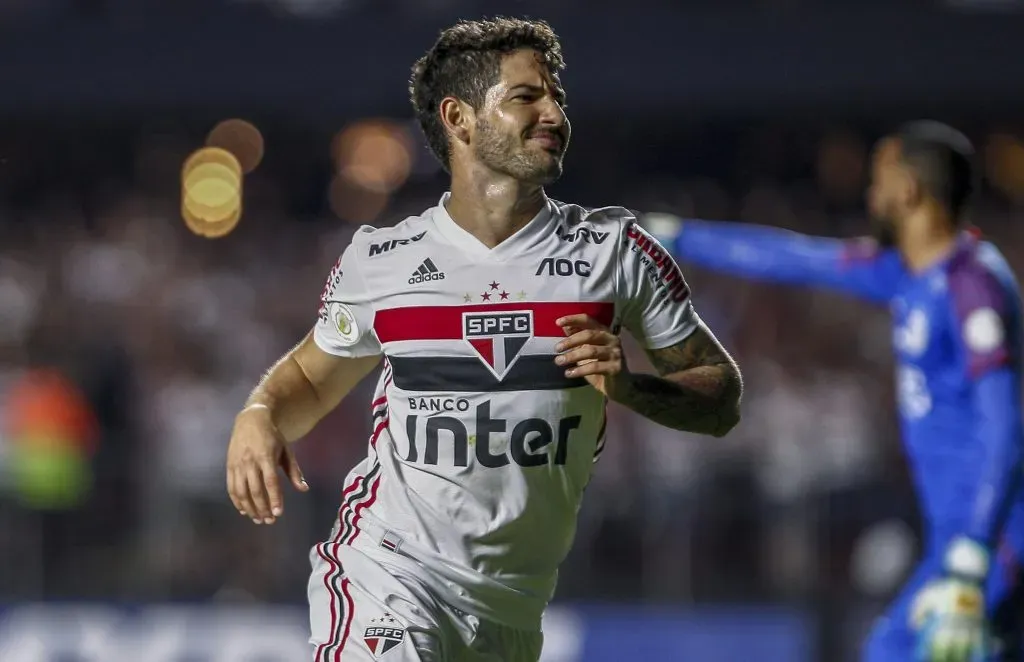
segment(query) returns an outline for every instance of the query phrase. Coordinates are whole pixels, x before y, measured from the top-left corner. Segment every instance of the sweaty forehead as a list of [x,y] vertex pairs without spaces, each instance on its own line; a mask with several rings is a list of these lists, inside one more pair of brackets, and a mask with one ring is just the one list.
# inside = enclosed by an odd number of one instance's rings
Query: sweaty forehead
[[539,86],[549,85],[557,87],[558,83],[557,76],[553,75],[543,54],[538,51],[530,49],[521,49],[505,56],[502,61],[501,68],[501,83],[507,87],[525,84]]

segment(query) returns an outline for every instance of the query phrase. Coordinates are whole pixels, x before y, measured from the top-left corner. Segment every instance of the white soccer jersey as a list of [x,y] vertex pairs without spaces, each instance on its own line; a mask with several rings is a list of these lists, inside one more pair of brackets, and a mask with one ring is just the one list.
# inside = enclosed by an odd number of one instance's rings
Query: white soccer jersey
[[344,487],[339,522],[329,542],[322,547],[337,565],[339,548],[353,546],[386,565],[414,573],[455,608],[517,628],[536,628],[554,590],[558,568],[572,544],[580,501],[604,442],[605,398],[582,379],[569,379],[555,362],[555,344],[566,336],[555,320],[569,314],[586,313],[617,331],[623,326],[648,348],[662,348],[685,340],[698,323],[682,273],[668,253],[637,225],[630,211],[616,207],[595,210],[549,201],[539,215],[502,244],[491,250],[455,223],[445,210],[446,196],[439,205],[387,229],[361,228],[329,276],[313,338],[322,350],[345,358],[384,354],[385,364],[372,406],[374,427],[367,459],[354,469]]

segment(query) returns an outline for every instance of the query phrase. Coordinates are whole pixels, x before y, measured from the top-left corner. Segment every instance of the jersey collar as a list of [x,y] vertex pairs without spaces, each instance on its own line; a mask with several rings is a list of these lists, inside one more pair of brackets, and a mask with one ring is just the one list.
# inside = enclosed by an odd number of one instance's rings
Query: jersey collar
[[442,195],[438,204],[432,211],[431,217],[438,231],[449,241],[462,251],[471,255],[501,260],[525,253],[536,246],[550,234],[549,224],[555,215],[554,203],[549,198],[537,215],[522,228],[500,244],[492,249],[488,247],[454,221],[447,211],[446,206],[451,194],[447,192]]

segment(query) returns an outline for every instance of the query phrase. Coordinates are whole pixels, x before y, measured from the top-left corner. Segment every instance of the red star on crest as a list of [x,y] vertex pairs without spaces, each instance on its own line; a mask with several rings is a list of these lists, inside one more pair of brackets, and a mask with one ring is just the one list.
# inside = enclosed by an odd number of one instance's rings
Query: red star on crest
[[500,294],[500,300],[507,300],[509,296],[509,293],[503,290]]
[[490,284],[490,286],[491,290],[495,290],[499,289],[500,285],[500,284],[494,281],[493,280]]
[[481,299],[484,301],[489,301],[491,297],[492,296],[488,293],[486,292],[481,294]]

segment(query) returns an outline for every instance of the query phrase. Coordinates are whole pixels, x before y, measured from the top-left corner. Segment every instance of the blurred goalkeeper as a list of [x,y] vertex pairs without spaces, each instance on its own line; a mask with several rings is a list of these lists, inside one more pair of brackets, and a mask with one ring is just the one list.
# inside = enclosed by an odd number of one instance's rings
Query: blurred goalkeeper
[[712,269],[753,279],[835,289],[891,308],[901,429],[925,524],[925,552],[918,568],[871,633],[862,656],[867,662],[1021,660],[1021,590],[1016,571],[1024,552],[1024,499],[1018,483],[1022,472],[1021,356],[1021,302],[1016,279],[1000,252],[965,226],[963,211],[973,188],[972,146],[958,131],[936,122],[918,122],[879,142],[874,155],[868,202],[873,219],[873,238],[856,241],[819,238],[753,225],[651,217],[648,228],[667,241],[681,259]]

